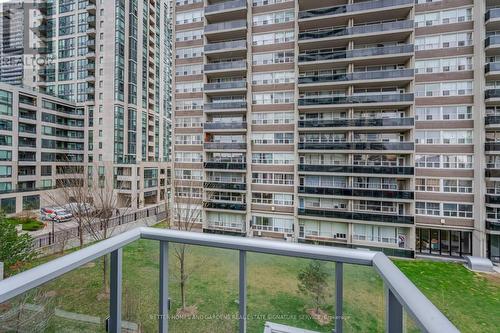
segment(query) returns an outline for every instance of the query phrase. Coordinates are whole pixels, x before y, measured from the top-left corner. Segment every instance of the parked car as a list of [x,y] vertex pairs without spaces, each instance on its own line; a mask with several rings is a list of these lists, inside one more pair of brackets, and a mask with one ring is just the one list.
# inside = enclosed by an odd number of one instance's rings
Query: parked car
[[62,207],[55,207],[53,208],[49,207],[45,207],[40,209],[40,214],[42,221],[46,221],[65,222],[70,221],[73,217],[73,215]]
[[88,203],[70,203],[63,206],[61,207],[64,209],[68,212],[72,214],[73,216],[81,214],[84,215],[89,215],[91,216],[97,214],[96,208],[90,204]]

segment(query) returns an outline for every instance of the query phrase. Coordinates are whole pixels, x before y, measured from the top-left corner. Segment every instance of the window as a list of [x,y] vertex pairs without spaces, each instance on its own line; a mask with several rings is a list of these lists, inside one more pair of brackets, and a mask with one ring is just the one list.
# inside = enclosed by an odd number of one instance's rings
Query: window
[[292,21],[294,18],[294,12],[292,11],[282,11],[278,12],[272,12],[253,16],[253,25],[255,26],[259,26],[273,24],[283,23]]
[[286,51],[282,51],[267,53],[257,53],[253,54],[253,65],[265,65],[269,64],[290,63],[294,62],[294,50],[288,50]]
[[415,73],[418,74],[441,73],[447,72],[466,71],[473,69],[472,61],[472,57],[468,56],[462,57],[445,58],[437,59],[433,59],[419,60],[415,61]]
[[176,58],[179,59],[193,58],[200,57],[203,55],[203,47],[192,47],[190,48],[177,48],[176,51]]
[[415,207],[416,211],[415,213],[419,215],[440,216],[441,214],[440,207],[440,203],[428,202],[415,202]]
[[187,41],[198,40],[202,39],[203,34],[203,30],[199,29],[200,30],[189,30],[187,31],[183,30],[176,32],[176,41]]
[[257,113],[252,113],[252,124],[257,125],[262,125],[283,124],[290,124],[294,122],[294,112],[263,112],[259,113],[255,112]]
[[193,11],[189,11],[176,13],[176,24],[187,24],[191,23],[200,22],[203,20],[203,10],[195,10]]
[[265,133],[253,133],[252,136],[252,142],[255,144],[293,144],[294,142],[294,133],[277,133],[267,132]]
[[24,196],[22,200],[23,210],[31,210],[40,209],[40,196],[38,195],[33,195],[29,196]]
[[415,95],[418,97],[438,97],[455,96],[472,95],[472,90],[473,86],[472,81],[458,81],[456,82],[447,82],[429,83],[419,84],[415,85]]
[[290,153],[253,153],[252,156],[252,163],[257,164],[274,164],[278,165],[287,164],[285,165],[293,164],[295,159],[294,154]]
[[294,175],[292,174],[278,173],[252,173],[252,183],[257,184],[263,184],[286,185],[293,185],[294,183]]
[[461,22],[472,21],[472,8],[456,8],[458,9],[445,10],[438,12],[429,12],[415,15],[415,26],[418,27],[435,26],[433,25],[449,24]]
[[277,193],[270,193],[252,192],[252,203],[259,204],[265,204],[285,206],[293,206],[293,194]]
[[453,33],[438,35],[430,35],[418,37],[415,38],[415,50],[428,50],[444,48],[463,47],[472,45],[472,32],[457,32]]
[[0,115],[5,116],[12,116],[12,93],[4,90],[0,90]]
[[443,182],[443,192],[460,193],[472,193],[472,180],[449,179],[448,179],[444,179]]
[[440,192],[440,179],[421,178],[417,178],[416,181],[416,186],[415,184],[416,191],[435,192]]
[[294,92],[290,91],[285,92],[281,92],[259,93],[253,93],[253,104],[257,105],[268,104],[277,104],[294,103]]
[[277,32],[262,34],[254,34],[252,40],[253,46],[268,45],[282,43],[290,42],[294,42],[294,31],[280,31],[282,32]]
[[8,214],[12,214],[16,212],[16,198],[2,198],[4,199],[0,199],[0,209],[3,213]]
[[443,203],[443,216],[450,217],[455,217],[472,218],[473,214],[473,206],[469,204]]
[[252,218],[251,225],[252,229],[270,231],[272,232],[291,233],[293,232],[293,226],[294,222],[293,218],[285,216],[263,216],[253,215]]

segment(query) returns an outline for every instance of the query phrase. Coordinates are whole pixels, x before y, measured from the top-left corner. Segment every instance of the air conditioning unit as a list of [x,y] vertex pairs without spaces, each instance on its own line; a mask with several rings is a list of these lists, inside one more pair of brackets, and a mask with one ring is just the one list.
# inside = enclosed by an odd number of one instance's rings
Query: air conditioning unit
[[262,231],[260,230],[258,230],[257,233],[258,236],[262,236]]
[[440,223],[443,224],[445,224],[445,219],[440,219]]

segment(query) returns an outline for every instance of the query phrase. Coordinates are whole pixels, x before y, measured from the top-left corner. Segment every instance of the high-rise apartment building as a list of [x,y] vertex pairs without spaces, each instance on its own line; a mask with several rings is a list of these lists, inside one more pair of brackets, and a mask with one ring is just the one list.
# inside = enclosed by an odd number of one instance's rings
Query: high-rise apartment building
[[204,231],[287,239],[302,242],[380,249],[391,255],[411,257],[418,254],[460,257],[471,254],[499,260],[500,196],[495,148],[500,136],[495,130],[500,110],[500,94],[496,89],[496,53],[500,54],[495,34],[500,32],[496,17],[500,17],[500,4],[494,1],[452,0],[377,0],[373,1],[275,0],[249,0],[215,1],[177,0],[175,7],[174,152],[175,196],[180,203],[188,196],[198,198],[203,214],[200,224]]
[[23,83],[25,58],[24,41],[24,17],[24,5],[22,1],[0,2],[0,82],[16,85],[20,85]]
[[[84,145],[86,170],[91,177],[112,177],[121,203],[130,202],[133,208],[160,203],[166,199],[162,181],[166,163],[170,161],[172,56],[172,7],[167,0],[53,0],[36,2],[29,6],[34,13],[28,17],[38,17],[37,22],[31,22],[22,30],[30,37],[30,51],[44,60],[24,65],[24,85],[34,87],[38,94],[54,96],[74,106],[84,110],[86,120]],[[72,140],[72,136],[60,135],[62,141]],[[41,149],[46,148],[37,144],[34,148]],[[37,135],[42,128],[35,128]]]

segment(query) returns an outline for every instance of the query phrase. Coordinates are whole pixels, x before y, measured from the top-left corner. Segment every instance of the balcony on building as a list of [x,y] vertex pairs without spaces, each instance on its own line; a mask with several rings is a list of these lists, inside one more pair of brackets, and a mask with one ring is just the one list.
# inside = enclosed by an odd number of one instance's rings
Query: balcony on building
[[332,196],[353,197],[383,198],[388,199],[413,200],[414,196],[414,191],[398,190],[372,189],[356,188],[352,187],[321,187],[299,186],[298,189],[298,193],[303,194]]
[[209,42],[221,40],[226,39],[232,40],[243,39],[246,37],[247,29],[247,19],[241,20],[227,21],[216,23],[212,23],[205,26],[204,31],[205,36]]
[[496,80],[500,79],[500,62],[490,62],[492,63],[487,63],[485,66],[485,76],[487,80]]
[[233,20],[244,19],[246,20],[247,14],[247,0],[234,0],[232,1],[207,1],[208,3],[204,9],[204,14],[206,19],[210,22],[216,22]]
[[492,35],[485,38],[485,50],[486,56],[492,56],[496,54],[500,51],[500,35]]
[[[332,51],[328,50],[312,51],[302,51],[298,57],[299,66],[302,70],[311,68],[312,69],[317,68],[316,66],[330,63],[335,64],[348,64],[349,62],[364,61],[369,59],[375,63],[386,64],[387,62],[394,63],[405,63],[413,56],[414,48],[413,44],[403,44],[399,45],[355,49],[349,50],[336,50]],[[379,58],[378,62],[374,61]]]
[[374,23],[366,24],[362,24],[351,27],[344,26],[342,27],[335,26],[331,27],[315,27],[312,29],[300,32],[298,38],[299,47],[302,49],[316,49],[338,47],[346,45],[346,42],[351,41],[357,44],[372,43],[378,41],[395,40],[393,41],[406,40],[410,36],[414,28],[414,22],[410,20],[395,21],[389,22]]
[[310,208],[298,208],[298,216],[311,217],[316,217],[336,219],[351,220],[367,221],[388,223],[403,224],[414,224],[414,217],[409,215],[403,215],[395,213],[373,212],[374,213],[353,211],[341,210],[333,210],[317,208],[314,209]]
[[203,206],[207,209],[220,210],[241,211],[239,212],[245,213],[246,209],[246,204],[244,203],[227,202],[209,201],[204,201]]
[[335,173],[348,174],[354,173],[357,174],[373,174],[396,175],[403,175],[410,176],[414,175],[414,167],[406,166],[386,166],[364,165],[340,165],[332,164],[334,165],[321,164],[304,164],[300,163],[298,167],[299,172]]
[[485,25],[487,30],[496,30],[500,29],[500,8],[490,8],[486,10],[485,17]]
[[205,122],[203,125],[206,132],[239,132],[246,131],[247,129],[247,123],[245,122]]
[[246,134],[216,133],[218,134],[207,134],[205,137],[204,149],[209,150],[223,150],[221,151],[230,150],[235,150],[237,151],[242,150],[246,150],[247,146],[246,139]]
[[247,81],[240,78],[235,80],[231,80],[209,83],[204,84],[204,92],[207,94],[221,94],[230,93],[234,92],[239,93],[245,92],[247,88]]
[[227,182],[213,181],[209,179],[208,181],[204,182],[204,187],[207,189],[217,189],[233,191],[246,191],[246,185],[244,179],[240,182],[236,183],[232,182]]
[[386,82],[393,84],[402,85],[407,84],[414,79],[414,69],[406,68],[402,69],[396,69],[377,71],[359,71],[346,73],[332,74],[326,74],[310,75],[306,74],[299,77],[298,81],[298,85],[301,90],[308,88],[321,88],[346,86],[361,83],[382,83]]
[[246,163],[242,162],[235,162],[215,161],[206,161],[208,162],[204,162],[204,167],[205,169],[218,170],[233,170],[238,171],[236,170],[245,171],[246,169]]
[[245,224],[244,215],[240,214],[232,214],[240,216],[240,220],[228,220],[218,219],[217,216],[210,216],[210,211],[208,214],[206,226],[205,225],[203,231],[207,233],[211,233],[231,235],[237,235],[244,236],[246,228]]
[[354,119],[350,118],[340,119],[315,119],[299,120],[298,125],[302,129],[310,129],[335,128],[340,127],[344,129],[347,128],[355,128],[357,129],[362,128],[383,127],[404,128],[402,127],[412,128],[414,124],[414,117],[401,117],[399,118],[358,118]]
[[209,113],[229,113],[233,112],[238,113],[246,113],[247,109],[247,101],[241,100],[233,100],[235,101],[227,100],[221,100],[209,102],[204,104],[204,112]]
[[[178,301],[177,294],[169,293],[168,282],[174,278],[175,264],[168,258],[175,250],[173,243],[197,247],[200,253],[211,247],[213,253],[222,251],[225,261],[235,259],[235,270],[219,276],[222,281],[204,279],[203,268],[217,270],[217,267],[200,266],[201,270],[200,289],[213,288],[215,283],[222,292],[228,291],[222,301],[237,305],[229,315],[237,318],[231,322],[233,331],[246,332],[255,326],[255,331],[265,331],[264,322],[257,326],[248,322],[249,301],[256,296],[254,288],[248,288],[249,282],[267,277],[252,274],[253,256],[280,256],[284,258],[300,258],[306,263],[312,260],[321,260],[329,263],[327,267],[335,266],[335,274],[328,277],[328,283],[335,285],[336,294],[325,306],[332,307],[331,312],[341,317],[345,311],[356,311],[356,301],[353,306],[345,297],[356,285],[345,287],[345,282],[349,275],[344,274],[344,268],[357,272],[374,271],[373,279],[386,296],[367,300],[385,309],[369,320],[380,321],[386,332],[403,332],[407,316],[417,330],[432,332],[446,332],[455,333],[459,331],[397,267],[387,256],[380,252],[343,248],[308,246],[286,242],[205,234],[168,229],[142,227],[132,229],[12,276],[0,282],[0,306],[3,310],[3,325],[11,331],[10,327],[20,327],[18,313],[30,311],[30,327],[59,327],[58,331],[68,331],[75,327],[75,321],[85,321],[85,331],[106,331],[110,332],[137,331],[141,319],[148,316],[129,309],[130,282],[125,278],[137,268],[137,254],[126,249],[139,241],[157,250],[157,261],[149,263],[151,273],[141,276],[143,290],[135,290],[140,294],[146,292],[148,286],[156,292],[148,294],[149,299],[156,300],[150,309],[156,313],[153,319],[149,317],[151,326],[161,333],[176,332],[176,320],[171,321],[169,302]],[[88,269],[104,258],[109,258],[109,270],[105,275],[109,282],[109,296],[100,301],[102,310],[97,314],[80,301],[72,302],[70,308],[64,307],[65,289],[61,285],[89,273]],[[244,220],[213,213],[208,221],[216,227],[238,224]],[[81,299],[95,299],[96,283],[79,283],[77,292]],[[334,322],[336,332],[342,332],[345,324],[341,318]],[[226,282],[228,274],[236,276],[233,289]],[[205,293],[191,294],[202,302]],[[289,306],[286,299],[281,301],[283,307]],[[197,323],[196,331],[206,323]],[[129,322],[131,315],[138,320]],[[33,320],[33,315],[44,320]],[[274,287],[270,284],[269,291]]]
[[380,151],[393,151],[410,152],[414,150],[414,142],[346,142],[348,141],[340,142],[312,142],[304,141],[298,143],[298,150],[328,150],[351,151],[365,151],[369,150]]
[[[380,20],[394,17],[394,15],[403,15],[408,13],[412,9],[415,2],[414,0],[376,0],[372,1],[361,1],[356,3],[339,5],[336,6],[308,9],[303,8],[309,5],[307,1],[299,7],[304,10],[299,11],[299,21],[303,22],[334,19],[340,17],[354,17],[371,18],[373,17]],[[314,4],[314,0],[310,2]]]
[[371,105],[382,106],[389,105],[393,107],[400,106],[409,106],[413,104],[414,98],[414,93],[401,93],[381,92],[377,94],[370,94],[343,95],[320,97],[300,97],[298,100],[298,105],[299,109],[316,109],[338,107],[344,108],[349,106],[358,107],[363,107]]
[[208,56],[211,60],[212,59],[217,56],[221,56],[225,58],[232,57],[241,57],[245,55],[247,50],[247,44],[246,40],[232,40],[234,41],[229,41],[208,43],[204,45],[204,54]]
[[211,74],[215,75],[223,73],[226,74],[236,74],[240,73],[242,74],[246,74],[247,68],[247,62],[244,58],[240,60],[232,61],[223,61],[219,62],[207,63],[204,66],[204,74],[210,77]]
[[495,103],[500,102],[500,88],[496,89],[497,88],[487,88],[485,91],[485,102]]

